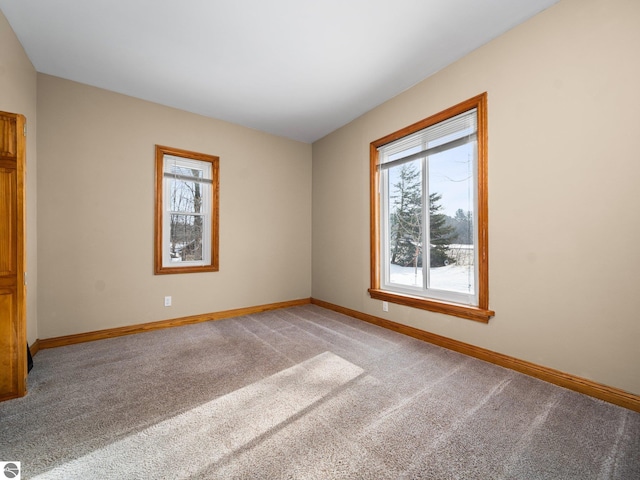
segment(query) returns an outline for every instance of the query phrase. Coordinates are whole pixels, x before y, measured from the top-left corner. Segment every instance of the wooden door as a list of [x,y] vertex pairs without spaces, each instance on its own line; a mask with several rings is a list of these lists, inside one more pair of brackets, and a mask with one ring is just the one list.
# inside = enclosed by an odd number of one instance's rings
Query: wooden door
[[25,173],[25,118],[20,115],[0,112],[0,401],[26,395],[26,349],[25,292]]

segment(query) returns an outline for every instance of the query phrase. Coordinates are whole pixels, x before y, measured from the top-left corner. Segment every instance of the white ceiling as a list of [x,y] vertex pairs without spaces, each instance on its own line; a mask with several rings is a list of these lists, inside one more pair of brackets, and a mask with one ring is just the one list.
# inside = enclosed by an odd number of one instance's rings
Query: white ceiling
[[0,6],[38,72],[53,75],[309,143],[313,142],[401,92],[553,4],[559,0],[92,0],[0,0]]

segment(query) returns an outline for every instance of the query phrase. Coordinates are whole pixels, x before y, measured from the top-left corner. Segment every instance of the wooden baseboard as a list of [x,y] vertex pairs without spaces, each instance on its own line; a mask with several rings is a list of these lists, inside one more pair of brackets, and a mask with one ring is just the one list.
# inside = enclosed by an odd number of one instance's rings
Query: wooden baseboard
[[[209,321],[218,320],[284,308],[308,304],[312,301],[310,298],[281,302],[257,306],[223,311],[160,321],[89,332],[46,339],[39,339],[34,342],[38,350],[63,346],[134,334],[167,328],[175,327]],[[32,351],[32,355],[35,354],[34,347],[31,347]]]
[[635,411],[640,413],[640,396],[566,373],[469,344],[381,318],[312,298],[311,303],[412,337],[467,355],[540,379],[559,386],[585,394],[616,405]]
[[41,348],[39,339],[36,339],[33,343],[29,348],[32,355],[33,356],[35,356]]

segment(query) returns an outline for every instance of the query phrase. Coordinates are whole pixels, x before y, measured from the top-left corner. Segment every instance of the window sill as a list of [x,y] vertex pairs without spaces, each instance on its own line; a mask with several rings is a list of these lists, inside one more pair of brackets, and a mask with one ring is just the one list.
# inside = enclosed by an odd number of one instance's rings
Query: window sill
[[496,314],[494,311],[472,306],[469,306],[438,301],[376,289],[368,289],[371,298],[411,307],[464,318],[484,323],[488,323],[489,319]]
[[155,271],[155,275],[170,274],[197,273],[204,272],[217,272],[218,268],[214,265],[203,265],[201,266],[180,266],[172,267],[160,266],[156,266]]

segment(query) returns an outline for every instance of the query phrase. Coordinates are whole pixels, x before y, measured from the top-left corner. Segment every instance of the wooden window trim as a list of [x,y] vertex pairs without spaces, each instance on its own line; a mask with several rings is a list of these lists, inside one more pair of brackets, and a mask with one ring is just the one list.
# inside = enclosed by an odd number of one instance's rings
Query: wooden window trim
[[[370,144],[370,251],[371,287],[368,291],[372,298],[412,307],[487,323],[496,313],[489,309],[488,260],[488,173],[487,168],[488,152],[487,129],[487,92],[479,95],[379,139]],[[443,121],[454,116],[473,109],[477,108],[478,132],[478,203],[476,215],[478,226],[478,306],[455,304],[423,297],[397,293],[380,289],[380,192],[380,177],[378,167],[378,148],[394,141]]]
[[[154,247],[154,268],[155,274],[172,274],[206,272],[214,272],[219,270],[219,157],[165,146],[155,145],[155,220]],[[164,159],[164,155],[169,155],[211,163],[212,168],[211,215],[211,261],[209,265],[169,267],[163,266],[163,231]]]

